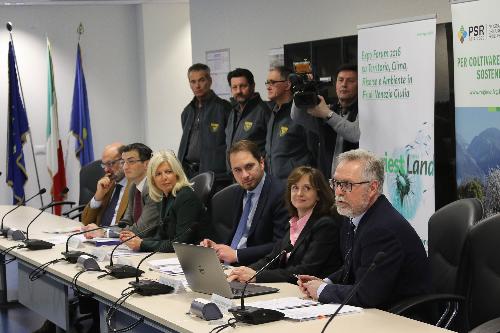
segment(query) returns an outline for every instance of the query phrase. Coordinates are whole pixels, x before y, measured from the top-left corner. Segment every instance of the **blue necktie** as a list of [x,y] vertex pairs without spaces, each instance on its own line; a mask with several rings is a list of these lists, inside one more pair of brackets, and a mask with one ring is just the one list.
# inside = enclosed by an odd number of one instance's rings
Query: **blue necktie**
[[231,248],[236,249],[237,249],[238,245],[241,240],[247,229],[247,223],[252,206],[252,199],[253,193],[249,192],[247,192],[247,200],[244,207],[238,226],[231,243]]
[[102,216],[100,226],[110,226],[116,210],[116,206],[118,203],[119,196],[121,191],[122,185],[118,184],[115,185],[115,186],[113,195],[106,208]]

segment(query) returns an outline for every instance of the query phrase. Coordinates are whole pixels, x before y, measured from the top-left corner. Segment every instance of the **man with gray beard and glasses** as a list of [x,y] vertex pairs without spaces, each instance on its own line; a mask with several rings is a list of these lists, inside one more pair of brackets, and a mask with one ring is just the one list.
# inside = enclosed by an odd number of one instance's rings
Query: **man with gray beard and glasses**
[[405,298],[424,294],[429,291],[430,280],[427,257],[422,242],[413,228],[403,216],[399,214],[383,194],[384,168],[383,161],[370,152],[358,148],[338,155],[337,167],[330,183],[335,192],[335,200],[338,212],[349,219],[341,232],[341,247],[344,259],[344,266],[323,280],[313,276],[300,275],[298,281],[300,290],[307,296],[325,303],[342,303],[358,281],[364,276],[377,254],[383,252],[382,257],[378,256],[376,268],[368,274],[348,304],[361,307],[387,309],[393,304]]

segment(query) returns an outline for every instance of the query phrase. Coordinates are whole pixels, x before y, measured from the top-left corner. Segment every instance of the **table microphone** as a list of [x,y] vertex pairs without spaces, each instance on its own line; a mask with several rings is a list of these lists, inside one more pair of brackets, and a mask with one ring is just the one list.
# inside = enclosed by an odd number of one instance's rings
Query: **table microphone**
[[[57,206],[69,204],[74,204],[74,202],[68,201],[53,201],[47,205],[40,208],[41,211],[30,221],[26,229],[26,235],[23,241],[25,243],[23,247],[32,250],[39,250],[48,249],[52,248],[55,244],[45,241],[37,239],[29,239],[29,228],[38,217],[47,209]],[[69,191],[67,187],[63,189],[62,194],[66,194]],[[16,236],[17,240],[22,240],[21,235]],[[13,236],[14,239],[14,233]]]
[[95,228],[74,233],[68,237],[66,244],[66,251],[61,253],[64,256],[65,260],[73,264],[77,262],[78,258],[82,255],[88,255],[94,257],[94,256],[82,251],[69,251],[69,242],[72,237],[78,235],[98,230],[110,228],[117,226],[120,228],[125,228],[128,224],[122,221],[117,224],[112,226],[107,226],[97,227]]
[[6,228],[3,227],[4,220],[6,216],[26,203],[37,196],[40,195],[44,194],[46,191],[46,190],[47,189],[43,188],[41,189],[40,189],[38,193],[37,193],[31,197],[25,200],[24,199],[20,202],[13,208],[10,210],[2,217],[0,229],[0,234],[5,237],[7,237],[7,233],[9,229],[8,227]]
[[32,250],[37,250],[48,249],[52,248],[55,244],[45,241],[37,239],[29,239],[29,228],[38,217],[47,209],[57,206],[68,204],[68,201],[62,201],[58,202],[54,202],[43,207],[43,209],[31,220],[26,229],[24,241],[20,235],[13,235],[13,239],[22,240],[26,244],[22,247]]
[[109,270],[107,274],[99,276],[102,277],[106,275],[110,275],[118,279],[128,278],[138,276],[136,275],[141,275],[145,271],[139,270],[134,266],[118,264],[113,264],[113,254],[116,249],[121,245],[136,237],[140,236],[149,231],[155,228],[160,227],[162,223],[159,224],[155,225],[149,227],[126,239],[115,246],[112,251],[110,255],[110,263],[105,267]]
[[359,281],[355,284],[346,298],[340,305],[330,318],[328,320],[320,333],[324,333],[326,329],[330,323],[337,315],[340,311],[352,298],[357,291],[364,280],[369,273],[376,268],[376,267],[385,256],[385,252],[381,251],[379,251],[375,256],[371,264],[366,271]]
[[[140,274],[136,274],[136,281],[132,281],[128,284],[132,285],[137,293],[143,296],[147,296],[164,294],[168,294],[174,290],[172,287],[153,280],[139,280]],[[190,226],[186,228],[178,235],[172,239],[171,243],[175,242],[182,236],[189,232],[196,232],[199,226],[199,223],[195,223]],[[136,268],[137,272],[141,272],[140,267],[143,262],[148,258],[160,251],[156,250],[144,257],[138,264]]]
[[254,307],[245,307],[244,302],[244,297],[246,289],[251,280],[255,278],[271,264],[283,256],[292,251],[293,247],[290,243],[286,248],[281,251],[278,255],[273,258],[265,265],[259,270],[249,279],[245,283],[241,296],[241,307],[236,307],[230,308],[228,311],[232,313],[235,318],[240,322],[244,322],[250,324],[260,324],[275,321],[282,319],[285,316],[282,312],[270,309],[266,309]]

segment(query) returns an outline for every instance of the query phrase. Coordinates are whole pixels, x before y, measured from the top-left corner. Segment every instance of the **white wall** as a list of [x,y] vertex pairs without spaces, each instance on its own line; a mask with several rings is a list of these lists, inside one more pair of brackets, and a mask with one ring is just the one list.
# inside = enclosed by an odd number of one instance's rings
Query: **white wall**
[[438,13],[438,23],[451,21],[449,0],[379,0],[375,1],[365,0],[257,0],[253,1],[243,0],[190,0],[193,55],[193,62],[205,62],[205,51],[230,48],[231,68],[246,67],[254,73],[258,91],[265,92],[264,82],[269,65],[268,50],[285,44],[357,34],[357,25],[436,13]]
[[[377,1],[357,0],[268,0],[190,0],[190,4],[177,3],[133,5],[43,6],[0,6],[0,22],[13,21],[17,54],[34,144],[44,150],[46,118],[46,61],[45,34],[51,39],[58,99],[60,132],[66,152],[75,66],[76,29],[80,21],[86,27],[81,44],[90,106],[95,154],[98,159],[105,144],[118,140],[125,142],[143,141],[155,150],[161,148],[177,150],[181,134],[180,113],[192,96],[186,78],[186,69],[192,62],[205,62],[205,50],[231,48],[231,67],[245,67],[254,72],[258,90],[264,92],[264,82],[268,66],[268,49],[290,43],[356,34],[356,25],[437,12],[439,22],[449,22],[451,18],[448,0],[381,0]],[[7,66],[8,36],[3,26],[0,31],[0,109],[3,119],[7,119]],[[11,203],[11,189],[5,184],[6,122],[0,121],[0,204]],[[70,199],[77,200],[79,164],[72,153],[73,145],[71,141],[67,163],[68,185],[70,189]],[[27,196],[37,190],[29,144],[24,147],[30,177],[25,188]],[[43,187],[50,187],[43,154],[36,157]]]
[[[117,140],[128,142],[144,140],[144,126],[140,92],[138,47],[136,6],[4,6],[0,8],[0,21],[2,25],[0,33],[0,110],[2,117],[0,124],[0,171],[4,172],[0,178],[0,204],[11,204],[12,190],[5,184],[6,172],[6,159],[7,77],[8,34],[3,27],[4,22],[11,21],[14,26],[14,40],[34,146],[39,146],[44,152],[47,108],[47,64],[45,36],[49,37],[51,42],[59,109],[59,120],[60,132],[65,152],[67,147],[66,139],[69,127],[75,69],[77,36],[76,30],[79,23],[83,23],[85,31],[81,41],[84,71],[86,76],[94,144],[94,153],[98,159],[103,148],[107,143]],[[68,186],[70,190],[70,199],[77,200],[79,163],[72,153],[74,142],[71,138],[67,164]],[[25,190],[28,196],[37,191],[35,171],[29,144],[25,144],[24,149],[29,177]],[[37,155],[37,161],[42,187],[51,188],[46,166],[45,154]],[[51,201],[45,194],[44,203]],[[39,206],[40,202],[36,201],[32,205]]]
[[140,12],[142,30],[139,38],[143,43],[142,63],[144,76],[143,91],[147,113],[146,117],[146,141],[153,150],[166,149],[177,151],[182,133],[180,114],[192,96],[187,77],[187,68],[192,64],[191,49],[191,34],[189,18],[189,4],[185,3],[153,5],[142,5]]

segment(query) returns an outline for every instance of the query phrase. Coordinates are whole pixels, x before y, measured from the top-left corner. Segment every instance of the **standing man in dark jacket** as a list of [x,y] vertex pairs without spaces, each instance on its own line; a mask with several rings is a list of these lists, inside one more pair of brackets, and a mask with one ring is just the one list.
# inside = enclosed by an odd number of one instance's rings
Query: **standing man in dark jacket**
[[318,168],[327,176],[331,174],[335,171],[335,166],[336,157],[341,153],[350,150],[358,148],[360,135],[358,112],[358,83],[357,66],[350,64],[343,64],[337,69],[336,82],[335,84],[338,103],[327,105],[323,97],[318,95],[320,102],[316,107],[304,110],[292,105],[291,118],[299,124],[319,135],[318,157],[317,164]]
[[[227,79],[232,93],[231,103],[233,107],[230,113],[226,130],[226,143],[228,151],[232,144],[241,140],[249,140],[255,142],[263,154],[265,152],[265,148],[267,125],[271,112],[267,104],[261,98],[259,93],[255,92],[255,83],[253,74],[247,69],[238,68],[228,73]],[[231,171],[228,163],[228,171]]]
[[183,132],[178,153],[178,157],[182,164],[188,178],[195,176],[200,173],[208,171],[213,171],[216,176],[216,181],[226,177],[226,164],[225,160],[226,148],[226,141],[225,130],[229,114],[231,107],[230,103],[218,97],[211,89],[212,80],[209,67],[204,64],[197,63],[191,66],[188,70],[188,76],[190,87],[193,92],[194,96],[193,100],[186,106],[182,113],[181,118]]
[[266,85],[272,111],[268,126],[266,141],[266,157],[267,169],[270,174],[286,182],[288,176],[295,167],[307,165],[315,167],[316,163],[316,155],[318,144],[318,136],[292,120],[290,115],[292,104],[292,99],[291,84],[288,79],[290,71],[283,67],[279,66],[271,69],[268,74]]

